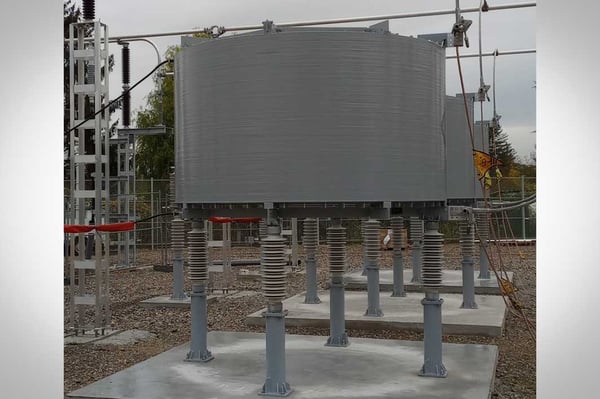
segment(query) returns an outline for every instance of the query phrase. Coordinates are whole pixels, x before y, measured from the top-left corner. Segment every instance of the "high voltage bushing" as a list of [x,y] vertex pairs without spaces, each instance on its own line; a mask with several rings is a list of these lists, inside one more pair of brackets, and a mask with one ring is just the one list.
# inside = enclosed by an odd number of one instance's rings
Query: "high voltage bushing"
[[372,316],[379,317],[384,315],[380,307],[379,294],[380,296],[379,283],[379,235],[380,223],[376,220],[370,219],[365,223],[364,234],[364,244],[366,248],[366,266],[368,287],[368,306],[364,316]]
[[460,241],[460,245],[462,257],[463,300],[461,308],[474,309],[478,307],[475,301],[474,278],[474,270],[473,266],[474,262],[475,245],[474,240],[474,233],[475,227],[472,213],[468,213],[465,219],[461,221],[459,225]]
[[281,235],[281,227],[276,224],[269,224],[267,228],[267,236],[261,240],[261,262],[263,289],[263,293],[268,302],[267,310],[264,314],[266,329],[266,379],[259,394],[267,396],[288,396],[292,391],[286,380],[285,341],[285,316],[287,312],[283,310],[282,301],[285,297],[285,240]]
[[404,289],[403,264],[402,253],[403,233],[404,219],[400,216],[395,216],[391,218],[392,237],[393,249],[393,284],[392,297],[403,297],[407,295]]
[[442,322],[441,309],[443,302],[439,297],[439,288],[442,282],[443,240],[443,235],[438,232],[438,222],[428,222],[427,224],[423,242],[423,284],[425,292],[425,297],[422,301],[424,312],[424,363],[420,371],[419,375],[433,377],[447,377],[447,371],[442,362]]
[[318,235],[317,220],[313,218],[305,218],[303,226],[303,244],[306,256],[306,294],[304,303],[311,304],[317,304],[321,302],[317,292],[317,265],[316,254],[318,246]]
[[188,235],[189,261],[189,276],[192,284],[191,303],[191,346],[185,360],[196,362],[206,362],[212,360],[213,356],[207,347],[207,302],[206,283],[208,279],[208,251],[207,234],[205,229],[200,229],[201,224],[197,222],[192,222],[192,229]]
[[83,19],[86,21],[91,21],[95,19],[95,1],[93,0],[83,0],[82,5],[82,9]]
[[476,213],[476,218],[477,234],[479,238],[480,242],[480,258],[479,279],[490,279],[489,261],[488,256],[489,249],[488,243],[490,231],[489,230],[489,214],[485,212],[483,213]]
[[346,229],[341,226],[339,220],[335,219],[332,226],[327,228],[327,238],[329,261],[329,270],[331,279],[330,290],[330,334],[325,345],[330,346],[339,346],[344,347],[349,345],[348,337],[345,328],[345,309],[344,286],[343,275],[345,271],[346,259]]
[[410,236],[412,243],[412,266],[413,274],[411,282],[418,283],[422,283],[421,273],[422,259],[423,231],[423,221],[418,217],[414,217],[410,216],[409,221]]
[[172,299],[186,299],[187,297],[183,289],[184,287],[183,264],[183,252],[185,241],[184,221],[179,217],[175,217],[171,223],[171,241],[173,265],[173,288]]

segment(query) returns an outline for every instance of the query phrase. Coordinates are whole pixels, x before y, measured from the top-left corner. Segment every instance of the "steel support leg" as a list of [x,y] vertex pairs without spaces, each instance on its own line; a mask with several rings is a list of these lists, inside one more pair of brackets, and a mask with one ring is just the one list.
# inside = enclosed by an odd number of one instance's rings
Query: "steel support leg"
[[477,309],[478,307],[475,300],[474,275],[474,262],[472,257],[465,257],[462,261],[462,269],[463,291],[463,302],[460,308],[473,309]]
[[171,299],[179,300],[183,300],[187,299],[187,295],[184,291],[184,275],[183,259],[180,253],[177,256],[173,258],[173,291]]
[[413,274],[411,282],[416,283],[422,283],[421,269],[422,263],[422,248],[420,242],[414,242],[412,250],[412,266]]
[[405,297],[406,293],[404,287],[403,264],[403,260],[401,255],[393,254],[393,288],[391,296],[394,297]]
[[267,312],[263,313],[266,319],[266,358],[267,374],[265,382],[259,394],[266,396],[280,396],[278,397],[288,396],[292,390],[286,380],[285,343],[285,316],[287,312],[283,310],[282,302],[268,303]]
[[306,258],[306,289],[307,289],[304,303],[309,304],[318,304],[322,302],[318,296],[317,271],[317,266],[316,259]]
[[330,288],[330,334],[325,345],[328,346],[345,347],[349,345],[349,341],[348,336],[345,330],[345,298],[343,277],[339,276],[332,276]]
[[207,348],[207,308],[206,291],[204,285],[192,285],[191,302],[191,322],[192,326],[191,337],[191,347],[185,360],[187,361],[202,362],[206,362],[211,360],[214,358],[211,353]]
[[480,246],[480,263],[479,274],[478,279],[490,279],[489,261],[486,253],[487,245],[482,245],[484,246]]
[[384,314],[380,307],[380,298],[379,275],[379,268],[376,261],[372,260],[369,260],[367,266],[367,273],[368,307],[365,316],[382,317]]
[[422,301],[424,312],[424,363],[419,374],[420,376],[435,377],[447,377],[447,371],[442,362],[442,332],[441,309],[444,299],[440,299],[438,293],[428,293]]

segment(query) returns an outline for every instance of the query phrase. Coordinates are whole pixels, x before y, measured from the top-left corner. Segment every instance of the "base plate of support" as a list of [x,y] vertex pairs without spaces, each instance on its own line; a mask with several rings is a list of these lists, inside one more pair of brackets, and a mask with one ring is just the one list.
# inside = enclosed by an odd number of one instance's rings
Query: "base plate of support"
[[[448,372],[447,378],[425,378],[418,375],[423,362],[423,343],[416,341],[382,340],[362,338],[352,338],[352,345],[346,348],[323,346],[325,337],[286,335],[286,358],[287,380],[292,390],[290,397],[297,399],[379,398],[432,399],[488,399],[493,386],[498,350],[494,345],[443,344],[443,360]],[[258,398],[265,380],[265,334],[211,331],[208,335],[208,342],[215,359],[207,363],[193,363],[183,361],[189,348],[189,343],[174,348],[66,395],[67,398],[90,399],[155,399],[170,398],[187,399],[210,398],[228,399],[239,398]]]

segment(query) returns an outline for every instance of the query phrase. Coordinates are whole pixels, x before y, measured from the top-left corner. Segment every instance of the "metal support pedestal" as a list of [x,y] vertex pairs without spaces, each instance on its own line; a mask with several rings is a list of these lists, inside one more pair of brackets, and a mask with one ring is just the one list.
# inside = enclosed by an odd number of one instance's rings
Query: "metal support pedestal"
[[422,301],[424,312],[424,363],[419,373],[420,376],[435,377],[447,377],[447,371],[442,362],[442,332],[441,309],[444,300],[439,298],[439,294],[428,292]]
[[413,274],[411,282],[416,283],[422,283],[421,273],[421,269],[422,257],[421,250],[422,250],[420,242],[414,242],[412,250],[412,264]]
[[267,312],[263,313],[266,319],[266,351],[267,377],[259,395],[284,397],[289,395],[292,391],[289,384],[286,380],[285,343],[285,316],[288,312],[283,310],[282,302],[268,304]]
[[490,279],[491,277],[489,267],[489,261],[487,255],[488,250],[487,249],[487,244],[485,244],[480,247],[480,265],[478,279]]
[[367,267],[367,284],[368,307],[365,313],[365,316],[382,317],[384,314],[380,307],[380,303],[379,276],[379,269],[375,261],[369,260]]
[[463,302],[460,308],[473,309],[477,309],[478,307],[475,301],[474,274],[474,260],[473,258],[475,245],[474,240],[474,232],[475,228],[472,214],[467,214],[467,219],[461,222],[459,227],[460,233],[460,243],[462,258]]
[[204,285],[192,285],[191,304],[191,316],[192,320],[191,343],[191,348],[186,357],[185,361],[206,362],[211,360],[214,358],[211,353],[207,348],[207,308],[206,293]]
[[331,277],[330,294],[330,334],[325,345],[327,346],[344,347],[350,345],[348,336],[345,330],[345,298],[343,277]]

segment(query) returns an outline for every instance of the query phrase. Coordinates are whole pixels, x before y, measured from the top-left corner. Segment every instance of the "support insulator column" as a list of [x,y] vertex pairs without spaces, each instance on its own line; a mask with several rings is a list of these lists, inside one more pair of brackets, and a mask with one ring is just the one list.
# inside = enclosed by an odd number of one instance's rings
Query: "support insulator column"
[[270,219],[267,229],[267,236],[261,240],[261,253],[262,285],[263,293],[268,302],[267,310],[264,314],[266,327],[266,361],[267,373],[265,382],[259,394],[267,396],[288,396],[292,390],[286,380],[285,344],[285,316],[288,312],[283,310],[282,301],[285,297],[286,291],[285,268],[286,264],[285,253],[285,240],[281,235],[281,229],[275,220]]
[[447,377],[447,371],[442,362],[442,321],[441,308],[443,303],[443,299],[439,298],[439,289],[442,283],[443,241],[443,235],[438,232],[438,222],[428,222],[426,228],[424,235],[423,246],[423,285],[425,292],[425,297],[422,301],[424,312],[424,363],[420,371],[419,375],[433,377]]
[[392,297],[405,297],[406,293],[404,289],[403,262],[402,255],[403,231],[404,219],[400,216],[395,216],[391,218],[393,253],[393,284]]
[[465,219],[461,221],[459,226],[460,238],[460,245],[462,257],[462,269],[463,291],[463,302],[460,308],[474,309],[478,308],[475,299],[474,276],[474,254],[475,250],[474,237],[475,228],[473,214],[468,212]]
[[208,279],[208,251],[207,234],[205,229],[201,229],[202,224],[198,222],[193,222],[191,231],[189,234],[189,277],[192,283],[191,306],[192,329],[191,334],[191,348],[186,357],[186,361],[205,362],[212,360],[213,356],[207,348],[207,297],[206,286]]
[[266,238],[267,236],[267,225],[265,220],[263,219],[262,218],[259,222],[259,239],[262,240]]
[[183,221],[178,214],[171,222],[171,241],[173,265],[173,290],[171,299],[182,300],[187,298],[184,289],[183,262],[183,252],[185,241],[184,221]]
[[413,274],[411,282],[416,283],[422,283],[421,269],[422,265],[422,259],[423,233],[423,221],[418,217],[410,217],[409,221],[410,235],[412,243],[412,266]]
[[362,271],[361,276],[367,276],[367,262],[368,264],[367,255],[367,247],[366,243],[364,239],[365,235],[365,229],[366,221],[365,219],[361,219],[361,237],[363,237],[363,258]]
[[169,201],[169,205],[172,210],[176,210],[176,205],[175,201],[176,197],[175,187],[176,189],[175,177],[175,173],[173,172],[169,174],[169,193],[168,197]]
[[480,258],[479,279],[490,279],[489,260],[488,258],[489,248],[488,242],[489,238],[489,213],[476,213],[477,233],[480,240]]
[[344,280],[343,275],[345,271],[346,263],[346,229],[341,227],[339,218],[332,221],[332,226],[327,228],[327,239],[329,255],[329,267],[331,280],[330,291],[330,335],[325,345],[330,346],[344,347],[349,345],[348,335],[345,330],[345,309],[344,286]]
[[317,236],[317,220],[313,218],[305,218],[303,226],[303,242],[306,259],[306,294],[304,303],[311,304],[317,304],[321,302],[317,292],[318,287],[317,284],[317,261],[316,257],[318,237]]
[[383,312],[380,307],[379,271],[379,236],[380,224],[377,220],[369,219],[365,224],[363,240],[366,248],[366,257],[367,263],[366,268],[367,272],[368,306],[364,316],[371,316],[378,317],[383,316]]

